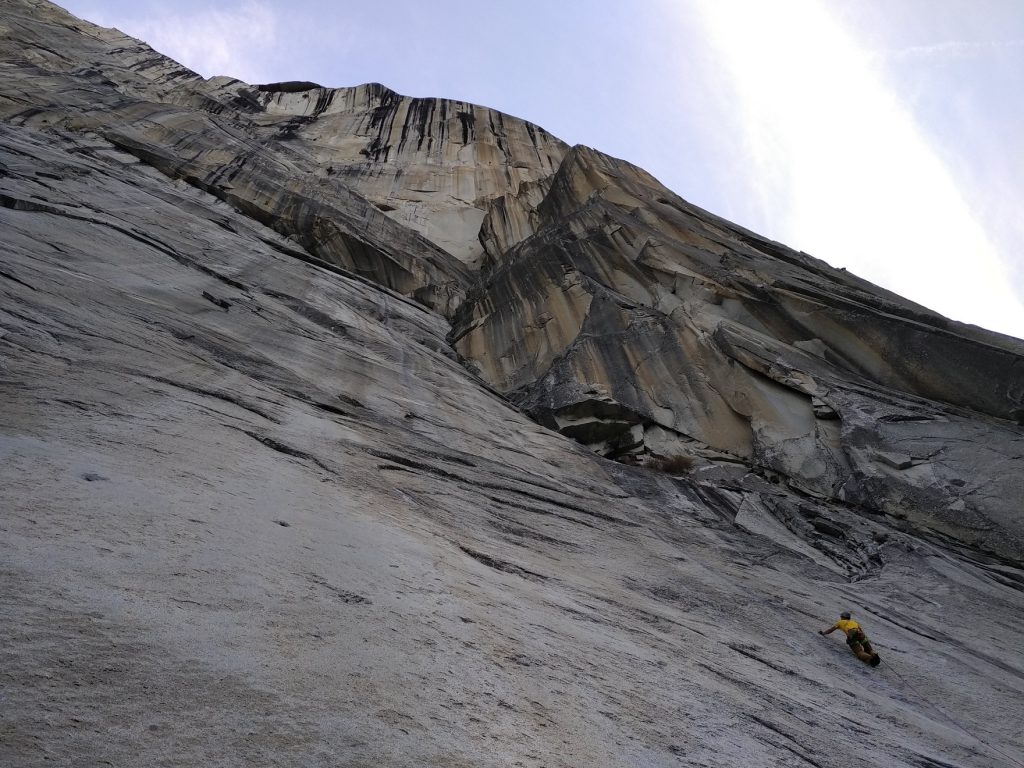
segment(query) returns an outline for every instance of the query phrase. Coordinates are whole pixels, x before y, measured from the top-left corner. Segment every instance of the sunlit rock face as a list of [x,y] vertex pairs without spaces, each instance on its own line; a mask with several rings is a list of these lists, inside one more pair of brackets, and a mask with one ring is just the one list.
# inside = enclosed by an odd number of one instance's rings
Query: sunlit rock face
[[[306,82],[253,87],[225,76],[204,80],[130,37],[85,23],[40,0],[9,0],[0,6],[0,744],[0,765],[591,766],[1001,766],[1024,749],[1017,716],[1024,689],[1020,665],[1022,448],[1020,342],[960,325],[688,205],[641,170],[587,148],[567,148],[528,123],[473,105],[406,99],[375,85],[329,91]],[[836,636],[818,637],[841,610],[853,610],[884,659],[879,669],[864,668]]]
[[811,257],[766,240],[689,205],[639,168],[582,147],[571,149],[544,198],[531,209],[532,222],[519,242],[501,241],[505,247],[457,315],[452,337],[456,349],[492,384],[541,421],[609,456],[688,454],[703,458],[708,469],[735,461],[781,477],[802,491],[901,517],[953,537],[1018,559],[1022,551],[1019,503],[1024,494],[1020,475],[1004,470],[1019,460],[1024,372],[1020,341],[952,322]]
[[404,97],[379,84],[337,89],[316,88],[305,82],[259,86],[259,99],[265,114],[255,117],[253,122],[278,138],[300,145],[327,177],[341,179],[397,221],[415,230],[470,266],[479,266],[484,254],[478,235],[490,203],[543,184],[554,175],[568,146],[539,127],[488,108],[448,99]]

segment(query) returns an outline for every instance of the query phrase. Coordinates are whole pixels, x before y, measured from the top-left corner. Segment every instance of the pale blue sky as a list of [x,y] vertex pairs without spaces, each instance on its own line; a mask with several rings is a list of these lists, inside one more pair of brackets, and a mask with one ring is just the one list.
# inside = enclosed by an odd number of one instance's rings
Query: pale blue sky
[[269,0],[65,0],[64,7],[90,21],[123,29],[206,76],[225,73],[253,83],[301,78],[336,87],[377,80],[407,95],[449,97],[484,104],[533,121],[571,143],[583,143],[643,166],[686,200],[851,271],[958,320],[1024,337],[1024,0],[670,0],[463,2],[459,1]]

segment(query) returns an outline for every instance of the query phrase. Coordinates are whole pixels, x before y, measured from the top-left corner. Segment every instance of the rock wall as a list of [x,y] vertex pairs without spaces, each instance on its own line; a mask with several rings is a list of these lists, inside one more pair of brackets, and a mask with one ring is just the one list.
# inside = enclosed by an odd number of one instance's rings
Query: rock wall
[[687,204],[644,171],[584,147],[571,149],[519,241],[500,240],[508,246],[458,312],[451,337],[456,348],[489,382],[543,422],[611,457],[695,455],[706,468],[741,462],[814,495],[853,503],[869,513],[884,513],[1019,562],[1024,549],[1024,531],[1017,508],[1024,495],[1019,473],[1005,470],[1020,461],[1024,345],[1021,341],[950,321],[813,258],[768,241]]
[[[63,128],[97,135],[173,178],[179,178],[210,193],[295,241],[316,258],[362,275],[443,312],[450,312],[461,300],[469,281],[465,267],[448,253],[409,229],[398,225],[356,191],[336,179],[324,178],[313,158],[277,138],[264,138],[251,119],[254,110],[263,110],[254,89],[220,78],[207,82],[124,35],[86,25],[51,6],[17,2],[10,18],[24,34],[25,43],[9,38],[2,54],[19,71],[10,90],[0,98],[0,117],[14,124],[42,128]],[[34,15],[18,16],[19,7],[25,15],[36,11],[52,21],[41,26]],[[75,60],[55,51],[75,52]],[[86,69],[79,65],[83,59],[92,65]]]
[[491,200],[518,193],[524,185],[544,184],[556,171],[568,146],[539,127],[485,107],[445,99],[404,97],[377,83],[352,88],[295,90],[260,85],[264,113],[253,120],[268,133],[298,145],[327,176],[343,180],[395,220],[407,226],[470,266],[479,266],[484,252],[477,236]]
[[[1024,611],[1020,505],[1019,342],[960,325],[688,205],[639,169],[582,147],[568,149],[524,123],[480,108],[402,99],[375,85],[330,91],[302,82],[253,87],[224,76],[206,81],[115,30],[101,30],[39,0],[9,0],[0,7],[0,675],[0,765],[71,765],[710,766],[761,765],[1010,766],[1024,747],[1013,713],[1024,693],[1016,617]],[[817,636],[845,608],[864,623],[884,663],[863,668],[836,637]],[[414,191],[431,172],[466,161],[464,196]],[[438,228],[405,226],[403,215],[430,206]],[[359,154],[375,135],[392,142],[386,157]],[[475,114],[476,138],[463,133],[459,111]],[[322,141],[342,146],[332,160],[317,156]],[[378,99],[391,117],[369,130]],[[475,225],[478,251],[457,252]]]

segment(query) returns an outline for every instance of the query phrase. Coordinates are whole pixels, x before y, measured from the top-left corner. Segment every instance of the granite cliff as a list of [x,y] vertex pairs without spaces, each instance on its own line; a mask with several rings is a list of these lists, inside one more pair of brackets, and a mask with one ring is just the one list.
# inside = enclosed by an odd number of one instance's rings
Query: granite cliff
[[[12,765],[752,765],[1019,766],[1024,669],[1015,619],[1024,608],[1024,342],[961,324],[692,206],[641,169],[583,146],[571,147],[532,123],[462,101],[404,97],[378,84],[333,89],[302,82],[250,85],[224,76],[206,80],[122,33],[88,24],[41,0],[7,0],[0,9],[0,534],[0,762]],[[863,621],[886,661],[873,671],[817,633],[846,608]]]

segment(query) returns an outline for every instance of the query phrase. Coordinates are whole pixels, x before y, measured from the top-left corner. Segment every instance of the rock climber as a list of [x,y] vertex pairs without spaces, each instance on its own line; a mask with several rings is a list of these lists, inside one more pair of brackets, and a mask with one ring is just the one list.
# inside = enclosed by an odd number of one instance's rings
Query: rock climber
[[819,635],[827,635],[836,630],[842,630],[846,635],[846,641],[848,646],[858,659],[872,666],[878,666],[880,659],[877,653],[875,653],[868,639],[858,623],[852,619],[850,612],[842,612],[839,619],[833,626],[826,630],[819,630]]

